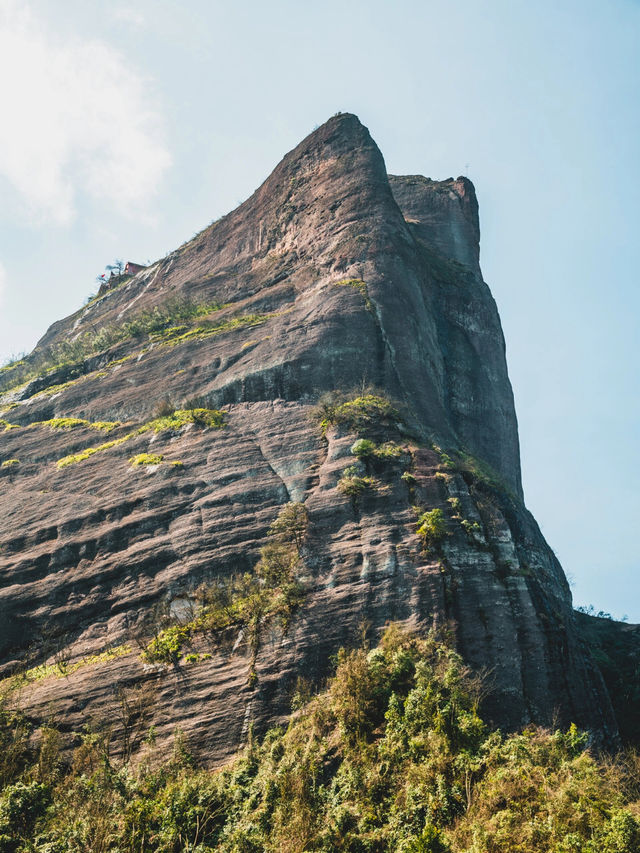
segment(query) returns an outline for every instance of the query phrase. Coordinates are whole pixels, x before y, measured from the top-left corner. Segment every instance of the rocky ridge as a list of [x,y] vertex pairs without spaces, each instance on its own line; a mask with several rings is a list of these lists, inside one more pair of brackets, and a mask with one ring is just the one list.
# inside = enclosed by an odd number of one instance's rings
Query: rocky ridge
[[[25,364],[1,372],[0,432],[0,661],[11,695],[35,720],[53,717],[65,729],[77,731],[87,722],[113,728],[114,743],[123,742],[123,706],[137,701],[137,719],[154,726],[161,745],[179,728],[209,764],[221,763],[245,741],[252,723],[259,729],[286,717],[299,675],[318,684],[329,671],[331,656],[340,645],[356,643],[363,621],[373,641],[387,620],[449,630],[468,663],[487,674],[486,714],[504,726],[577,722],[603,741],[615,742],[618,729],[604,682],[577,627],[565,575],[523,502],[516,420],[497,308],[480,273],[478,208],[473,185],[465,178],[437,182],[418,176],[388,176],[380,151],[355,115],[341,114],[329,120],[288,154],[251,198],[182,247],[52,326]],[[196,606],[195,589],[254,569],[274,518],[288,501],[303,503],[310,518],[299,579],[305,597],[285,632],[277,622],[265,625],[256,651],[243,630],[196,636],[173,663],[144,661],[137,643],[146,643],[160,625],[185,622]],[[348,396],[387,396],[399,413],[393,423],[371,427],[370,440],[394,442],[399,454],[382,464],[354,459],[352,448],[359,432],[349,422],[328,422],[323,435],[313,414],[323,393],[337,390]],[[164,429],[154,425],[162,400],[170,400],[180,411],[221,410],[225,425],[214,429],[192,418]],[[447,533],[429,549],[416,534],[415,507],[441,511]],[[374,483],[357,495],[346,494],[339,484],[353,464]],[[37,674],[16,681],[15,672],[44,664]]]

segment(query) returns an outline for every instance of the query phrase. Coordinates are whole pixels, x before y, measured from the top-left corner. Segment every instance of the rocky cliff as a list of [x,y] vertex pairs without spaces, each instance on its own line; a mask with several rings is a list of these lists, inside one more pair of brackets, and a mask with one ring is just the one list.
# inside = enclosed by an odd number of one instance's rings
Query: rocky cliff
[[[161,744],[179,728],[210,763],[220,763],[245,741],[251,723],[260,728],[287,715],[298,678],[320,683],[338,646],[357,642],[363,623],[372,642],[389,619],[450,632],[469,664],[486,674],[486,713],[503,726],[576,721],[601,739],[616,740],[617,728],[607,691],[576,626],[564,573],[523,503],[516,419],[497,309],[479,269],[478,204],[470,181],[388,176],[381,153],[357,117],[341,113],[328,121],[288,154],[250,199],[162,260],[118,283],[70,317],[53,325],[30,356],[0,373],[0,556],[0,652],[5,691],[33,716],[77,731],[85,724],[112,727],[115,743],[131,737],[125,717],[152,725]],[[193,631],[204,589],[235,589],[229,578],[253,577],[271,525],[287,503],[303,504],[308,523],[295,566],[296,599],[285,619],[238,615],[240,605],[228,602],[224,624]],[[178,642],[166,659],[141,654],[141,648],[169,635]]]

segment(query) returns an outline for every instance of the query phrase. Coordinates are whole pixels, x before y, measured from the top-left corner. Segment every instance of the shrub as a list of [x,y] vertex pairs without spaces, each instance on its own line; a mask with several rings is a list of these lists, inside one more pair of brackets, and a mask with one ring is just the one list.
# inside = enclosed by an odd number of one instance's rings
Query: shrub
[[302,546],[307,531],[308,523],[308,512],[303,503],[297,502],[288,502],[280,511],[277,518],[271,525],[268,532],[269,536],[287,544],[293,544],[299,553]]
[[387,398],[379,394],[369,393],[346,400],[340,395],[335,393],[322,397],[314,413],[320,424],[323,435],[330,425],[341,425],[363,437],[370,431],[384,428],[395,427],[399,419],[399,413]]
[[376,458],[385,461],[395,460],[403,456],[407,452],[393,441],[387,441],[377,447],[375,453]]
[[453,512],[458,514],[461,510],[461,500],[457,497],[450,497],[446,500],[450,505]]
[[360,472],[361,468],[356,466],[349,466],[343,470],[340,480],[338,482],[338,489],[344,494],[355,500],[364,492],[368,490],[374,490],[377,485],[375,479],[369,476],[360,476]]
[[188,625],[172,625],[155,636],[143,653],[143,657],[150,662],[177,663],[181,655],[183,645],[189,643],[191,639],[192,630],[192,626]]
[[308,518],[306,509],[303,504],[291,502],[284,506],[269,530],[270,541],[262,547],[255,571],[200,587],[197,592],[200,606],[195,618],[186,623],[172,626],[158,633],[144,651],[142,656],[147,660],[174,664],[180,659],[183,646],[191,641],[194,635],[207,634],[214,639],[233,627],[245,633],[250,651],[249,684],[253,687],[258,679],[255,666],[262,630],[271,624],[278,623],[286,634],[293,614],[304,600],[304,592],[297,579],[301,564],[300,550],[307,528]]
[[[117,762],[106,737],[88,731],[70,760],[45,780],[39,777],[39,760],[27,749],[9,774],[3,776],[0,798],[0,851],[139,851],[161,853],[186,850],[228,853],[268,851],[355,851],[371,853],[571,853],[639,853],[640,827],[635,813],[638,784],[624,765],[609,758],[599,761],[586,750],[588,736],[572,725],[565,731],[550,732],[534,728],[510,735],[488,730],[477,711],[481,687],[456,652],[432,635],[423,638],[392,625],[384,631],[377,649],[340,650],[335,674],[324,691],[313,697],[307,684],[297,691],[298,709],[286,728],[271,729],[261,741],[250,732],[246,751],[221,771],[199,770],[184,735],[176,729],[173,752],[129,771]],[[0,711],[0,733],[11,731],[1,745],[21,740],[10,727],[21,725],[19,717],[5,725]],[[145,741],[152,746],[156,735],[152,726]]]
[[443,512],[440,508],[435,508],[429,511],[420,512],[417,521],[416,532],[421,538],[425,547],[432,547],[438,544],[447,533],[447,527]]
[[460,522],[466,533],[473,539],[477,537],[482,535],[482,529],[480,525],[477,521],[472,522],[467,519],[462,519]]
[[278,540],[267,544],[260,550],[260,559],[257,564],[255,570],[258,577],[264,580],[267,587],[275,588],[290,583],[294,579],[299,562],[298,550],[290,544]]
[[358,439],[350,448],[352,455],[362,459],[367,459],[375,455],[376,451],[376,444],[372,441],[368,439]]

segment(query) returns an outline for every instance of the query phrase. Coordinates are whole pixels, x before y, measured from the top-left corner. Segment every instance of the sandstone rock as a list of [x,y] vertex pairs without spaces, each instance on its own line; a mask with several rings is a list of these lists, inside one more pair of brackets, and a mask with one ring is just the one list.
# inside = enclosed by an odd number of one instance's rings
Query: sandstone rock
[[[170,333],[121,338],[114,344],[11,390],[12,371],[1,376],[0,418],[19,427],[0,433],[0,460],[20,459],[0,477],[0,661],[7,676],[22,657],[54,668],[10,694],[38,720],[53,715],[65,729],[78,731],[85,722],[113,727],[114,744],[122,737],[118,711],[122,690],[144,693],[145,725],[153,723],[164,747],[178,726],[210,764],[220,763],[245,741],[251,723],[259,729],[286,717],[298,676],[320,684],[339,645],[357,643],[363,621],[373,641],[387,620],[402,620],[420,629],[449,628],[469,664],[488,675],[487,714],[509,728],[532,722],[586,725],[599,740],[616,741],[617,729],[606,688],[575,626],[569,590],[561,568],[523,504],[516,421],[497,309],[478,267],[478,207],[470,181],[388,177],[381,153],[356,117],[345,113],[330,120],[289,153],[251,198],[182,247],[51,327],[31,357],[32,361],[64,341],[79,341],[102,327],[114,329],[179,297],[210,306],[209,315]],[[303,551],[305,600],[286,633],[274,624],[263,631],[256,661],[257,680],[248,678],[252,652],[243,633],[194,640],[198,662],[149,666],[141,658],[135,638],[150,637],[155,613],[187,613],[199,584],[252,570],[277,511],[289,500],[306,503],[310,531]],[[381,431],[404,448],[404,455],[375,471],[377,484],[354,501],[337,489],[341,472],[355,461],[350,450],[357,436],[344,425],[330,426],[323,437],[310,414],[323,391],[358,389],[370,384],[396,402],[402,422]],[[166,398],[183,407],[192,401],[225,411],[226,427],[138,433],[72,465],[56,467],[61,458],[134,434]],[[423,552],[412,504],[443,511],[448,533],[436,551]],[[55,430],[43,423],[55,417],[120,422],[107,436],[88,426]],[[443,453],[467,452],[481,462],[450,470]],[[163,456],[160,464],[131,466],[128,459],[143,452]]]

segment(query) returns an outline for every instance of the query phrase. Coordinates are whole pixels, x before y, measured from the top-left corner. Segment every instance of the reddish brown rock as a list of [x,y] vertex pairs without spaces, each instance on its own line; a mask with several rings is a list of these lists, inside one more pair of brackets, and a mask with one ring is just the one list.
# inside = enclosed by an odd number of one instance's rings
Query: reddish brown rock
[[[616,727],[606,689],[577,633],[563,571],[522,503],[517,428],[497,309],[478,268],[478,205],[470,182],[388,177],[380,152],[355,116],[339,114],[293,150],[248,201],[177,250],[50,328],[32,355],[105,326],[117,326],[176,297],[225,306],[208,316],[219,331],[165,343],[161,337],[128,338],[78,364],[59,368],[1,396],[0,417],[21,427],[0,433],[0,462],[19,458],[19,465],[0,467],[0,659],[7,675],[30,649],[61,665],[60,673],[26,684],[18,698],[36,719],[53,714],[64,727],[77,731],[87,720],[112,722],[117,743],[119,697],[145,686],[145,725],[154,722],[161,747],[179,726],[212,764],[236,751],[254,722],[259,729],[286,716],[297,676],[321,682],[339,645],[355,643],[364,620],[373,638],[388,620],[402,620],[417,627],[452,626],[460,650],[474,667],[489,672],[488,715],[504,725],[577,721],[603,739],[616,739]],[[160,607],[177,614],[188,608],[198,584],[252,569],[279,508],[290,499],[306,503],[310,525],[304,551],[306,599],[286,635],[275,626],[264,632],[257,660],[258,681],[250,686],[247,638],[232,633],[220,644],[197,639],[197,650],[212,657],[173,666],[144,665],[133,638],[149,631],[149,619]],[[379,487],[354,503],[336,488],[341,472],[351,463],[354,434],[332,426],[324,439],[310,416],[314,402],[323,391],[374,386],[398,402],[405,423],[394,437],[413,452],[377,472]],[[56,467],[60,458],[123,437],[151,418],[155,406],[166,397],[181,407],[194,398],[227,414],[223,430],[188,425],[178,432],[143,433],[70,466]],[[439,553],[426,556],[417,537],[412,503],[443,510],[449,528]],[[447,472],[431,443],[468,452],[493,466],[503,485],[497,488],[467,471]],[[63,431],[36,424],[54,417],[123,422],[107,436],[85,426]],[[131,653],[71,670],[73,662],[129,641]],[[128,458],[143,452],[163,455],[163,465],[132,467]],[[412,495],[401,475],[410,463],[416,480]]]

